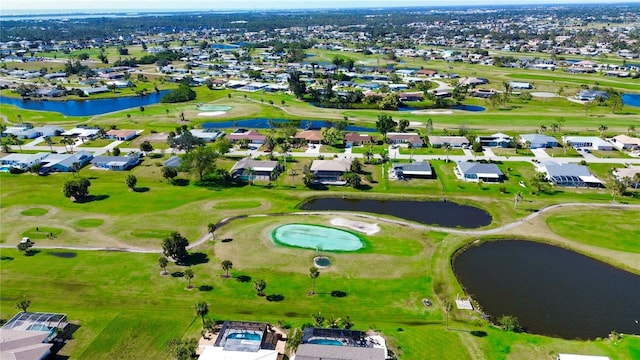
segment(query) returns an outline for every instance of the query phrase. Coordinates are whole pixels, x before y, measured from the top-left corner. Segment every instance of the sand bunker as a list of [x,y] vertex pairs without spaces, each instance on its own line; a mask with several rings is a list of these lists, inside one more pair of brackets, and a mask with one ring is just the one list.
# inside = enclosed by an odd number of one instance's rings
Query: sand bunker
[[453,114],[453,111],[447,110],[437,111],[439,110],[418,110],[416,111],[412,111],[411,114],[420,115],[430,115],[449,114]]
[[330,222],[332,225],[337,226],[346,227],[351,229],[365,234],[370,235],[374,234],[380,231],[380,227],[376,224],[372,224],[356,221],[349,220],[344,218],[333,218]]
[[222,115],[226,113],[225,111],[213,111],[211,112],[204,112],[198,113],[198,116],[201,117],[213,117]]

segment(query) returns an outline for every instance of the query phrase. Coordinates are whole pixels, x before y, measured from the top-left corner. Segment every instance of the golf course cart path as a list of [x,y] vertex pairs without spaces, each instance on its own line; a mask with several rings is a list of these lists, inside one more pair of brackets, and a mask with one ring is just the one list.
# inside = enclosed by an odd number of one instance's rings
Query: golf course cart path
[[[407,221],[391,219],[378,216],[353,212],[329,211],[315,211],[293,212],[287,215],[321,215],[346,216],[360,218],[409,227],[420,230],[441,232],[445,233],[463,235],[480,236],[497,234],[512,229],[545,213],[553,210],[568,207],[606,208],[615,209],[636,209],[640,210],[640,205],[622,204],[610,203],[612,204],[600,203],[564,203],[549,206],[541,209],[523,218],[511,223],[495,228],[480,230],[471,229],[467,230],[434,226],[419,224]],[[163,250],[157,249],[146,249],[135,247],[95,247],[73,246],[57,245],[47,246],[38,246],[37,249],[60,249],[86,251],[113,251],[139,253],[152,253],[161,254]],[[216,224],[217,229],[237,219],[273,216],[282,216],[281,212],[276,214],[261,214],[243,215],[226,218]],[[212,234],[207,232],[194,242],[189,245],[186,249],[193,249],[212,239]],[[14,245],[2,244],[0,248],[14,248]]]

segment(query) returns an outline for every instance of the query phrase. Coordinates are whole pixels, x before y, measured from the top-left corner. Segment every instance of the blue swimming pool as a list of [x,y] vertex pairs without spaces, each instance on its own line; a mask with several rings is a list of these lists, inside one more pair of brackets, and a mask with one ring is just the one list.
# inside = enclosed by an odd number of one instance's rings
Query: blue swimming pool
[[309,344],[328,345],[337,346],[341,346],[343,345],[341,341],[335,339],[323,338],[313,338],[308,341]]
[[260,341],[262,338],[260,334],[254,333],[230,333],[227,337],[227,339],[243,340],[247,340]]

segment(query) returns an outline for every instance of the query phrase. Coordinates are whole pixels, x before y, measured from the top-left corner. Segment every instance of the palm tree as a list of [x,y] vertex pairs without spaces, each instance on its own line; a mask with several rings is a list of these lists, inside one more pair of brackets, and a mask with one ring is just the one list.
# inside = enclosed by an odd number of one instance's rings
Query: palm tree
[[214,233],[217,227],[215,223],[210,223],[207,225],[208,233],[210,233],[212,235],[212,239],[215,240],[215,236]]
[[316,313],[311,315],[311,316],[313,320],[315,328],[316,327],[321,328],[324,326],[325,318],[320,312],[318,312]]
[[309,276],[312,282],[312,286],[311,290],[310,295],[314,295],[315,293],[315,281],[320,275],[319,269],[315,267],[311,267],[309,271]]
[[221,264],[223,271],[225,271],[225,275],[224,276],[225,278],[229,278],[229,272],[233,267],[233,263],[229,260],[223,260]]
[[265,289],[267,285],[265,280],[261,279],[258,279],[254,281],[254,288],[257,292],[257,295],[261,297],[265,295],[264,293],[264,289]]
[[31,301],[24,296],[23,297],[20,301],[19,300],[16,304],[16,309],[20,310],[23,312],[27,312],[28,308],[30,305]]
[[248,180],[248,181],[251,186],[254,185],[255,170],[251,167],[245,169],[244,174],[247,176]]
[[603,137],[603,133],[607,130],[608,130],[608,126],[604,124],[601,124],[598,129],[600,132],[600,137]]
[[452,303],[449,301],[448,300],[444,300],[443,303],[443,310],[445,311],[446,321],[446,330],[450,330],[449,329],[448,323],[449,313],[452,309]]
[[635,133],[636,127],[634,125],[630,125],[628,128],[627,132],[630,134],[631,134]]
[[204,329],[205,325],[205,317],[209,312],[209,308],[208,304],[204,301],[199,301],[195,303],[195,308],[196,316],[197,316],[201,317],[203,326]]
[[53,142],[50,136],[46,136],[43,138],[45,142],[49,147],[50,145],[50,149],[53,154],[53,146],[52,148]]
[[187,268],[184,272],[184,278],[187,279],[188,283],[187,289],[191,289],[192,288],[191,284],[191,280],[194,276],[194,273],[192,269],[191,268]]
[[284,163],[284,167],[283,171],[287,170],[286,169],[286,163],[288,152],[290,151],[291,145],[286,141],[281,144],[280,145],[280,150],[283,156]]
[[23,144],[23,140],[19,138],[14,134],[10,134],[9,137],[8,141],[10,145],[18,145],[20,153],[21,151],[22,153],[21,145]]
[[164,257],[160,257],[158,260],[158,264],[161,269],[163,270],[161,274],[162,275],[167,275],[168,273],[166,270],[166,268],[168,264],[168,260]]
[[296,170],[295,169],[291,169],[289,173],[289,175],[292,179],[291,187],[295,187],[295,178],[298,174]]

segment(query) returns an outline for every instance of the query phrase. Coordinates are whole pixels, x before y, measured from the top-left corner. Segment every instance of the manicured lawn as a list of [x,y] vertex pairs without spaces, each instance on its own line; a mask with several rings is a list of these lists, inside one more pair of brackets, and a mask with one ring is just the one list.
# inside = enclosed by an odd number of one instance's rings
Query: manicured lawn
[[533,156],[533,153],[528,149],[518,149],[516,152],[516,149],[512,148],[491,148],[492,152],[497,156]]
[[96,139],[94,140],[86,141],[79,146],[82,147],[103,147],[108,145],[112,143],[114,141],[110,139]]
[[413,148],[399,147],[400,154],[409,155],[409,154],[420,155],[443,155],[443,156],[447,154],[451,156],[460,155],[464,155],[463,149],[457,148],[451,148],[447,151],[445,148],[425,147],[417,148]]
[[582,155],[575,150],[575,149],[571,147],[565,148],[567,149],[560,147],[556,147],[552,148],[548,148],[544,150],[549,156],[554,157],[582,157]]
[[48,213],[48,211],[47,209],[39,208],[31,208],[21,211],[20,214],[26,216],[40,216],[44,215]]
[[76,225],[80,227],[87,228],[93,228],[101,226],[104,222],[104,220],[102,219],[94,219],[88,218],[90,219],[82,219],[75,222]]
[[640,211],[600,210],[593,210],[579,209],[573,212],[569,212],[553,215],[548,218],[546,222],[551,229],[558,234],[574,241],[600,247],[616,250],[635,253],[640,253],[640,228],[637,221],[640,217]]
[[37,231],[35,226],[32,228],[21,233],[22,237],[28,237],[32,239],[47,239],[52,233],[54,238],[58,237],[63,234],[63,229],[52,227],[38,227]]
[[215,204],[213,206],[214,209],[224,210],[237,209],[246,209],[255,208],[261,206],[261,202],[254,200],[241,200],[237,201],[222,201]]

